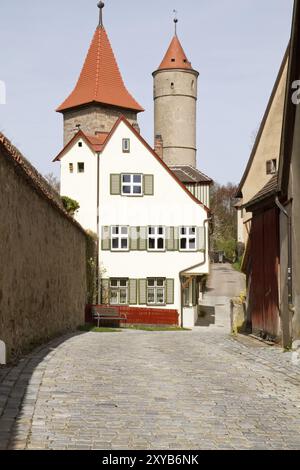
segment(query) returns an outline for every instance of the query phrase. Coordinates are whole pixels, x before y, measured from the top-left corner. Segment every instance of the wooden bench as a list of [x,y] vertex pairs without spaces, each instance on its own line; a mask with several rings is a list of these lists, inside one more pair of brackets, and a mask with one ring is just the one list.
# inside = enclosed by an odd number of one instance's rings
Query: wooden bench
[[97,324],[98,328],[99,328],[101,320],[111,320],[118,321],[126,323],[127,321],[127,317],[126,315],[119,312],[118,308],[110,307],[104,307],[98,306],[100,307],[92,307],[92,315],[94,320],[97,320]]

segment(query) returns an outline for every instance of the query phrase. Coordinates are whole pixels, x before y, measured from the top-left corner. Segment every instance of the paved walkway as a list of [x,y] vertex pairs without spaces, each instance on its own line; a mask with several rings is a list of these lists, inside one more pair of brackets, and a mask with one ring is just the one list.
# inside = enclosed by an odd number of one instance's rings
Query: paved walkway
[[272,449],[300,449],[300,366],[292,365],[290,353],[282,353],[280,349],[268,347],[252,340],[246,345],[228,337],[221,327],[203,327],[190,332],[159,332],[123,331],[119,333],[89,333],[63,338],[62,342],[55,342],[29,356],[16,367],[9,369],[1,369],[0,403],[3,413],[0,422],[0,440],[2,448],[27,449],[251,449],[267,448]]

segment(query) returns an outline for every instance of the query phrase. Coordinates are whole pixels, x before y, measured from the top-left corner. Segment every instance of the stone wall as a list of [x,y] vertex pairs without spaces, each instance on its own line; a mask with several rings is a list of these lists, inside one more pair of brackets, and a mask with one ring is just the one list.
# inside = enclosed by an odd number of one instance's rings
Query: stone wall
[[117,108],[107,107],[100,105],[91,105],[83,107],[74,110],[70,110],[64,113],[64,146],[73,138],[78,129],[76,126],[80,125],[81,130],[85,133],[93,135],[97,132],[109,133],[120,116],[123,115],[132,124],[137,123],[137,113],[133,111]]
[[84,322],[84,314],[86,298],[86,236],[83,230],[64,210],[57,195],[36,171],[0,133],[0,258],[1,262],[0,277],[0,337],[7,345],[8,357],[15,357],[50,338],[75,328]]

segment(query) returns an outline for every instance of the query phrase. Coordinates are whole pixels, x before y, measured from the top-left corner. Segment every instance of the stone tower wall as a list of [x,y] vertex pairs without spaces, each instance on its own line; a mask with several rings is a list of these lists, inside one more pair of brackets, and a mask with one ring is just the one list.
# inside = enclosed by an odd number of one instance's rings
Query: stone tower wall
[[122,115],[132,124],[137,124],[137,113],[133,111],[124,109],[105,106],[95,104],[67,111],[64,114],[64,147],[73,137],[77,131],[76,125],[80,124],[80,127],[83,132],[94,136],[96,132],[110,132],[112,128],[120,116]]
[[154,73],[154,119],[155,135],[161,135],[163,140],[163,159],[168,165],[181,164],[189,164],[196,168],[196,117],[198,72],[191,70],[160,70]]

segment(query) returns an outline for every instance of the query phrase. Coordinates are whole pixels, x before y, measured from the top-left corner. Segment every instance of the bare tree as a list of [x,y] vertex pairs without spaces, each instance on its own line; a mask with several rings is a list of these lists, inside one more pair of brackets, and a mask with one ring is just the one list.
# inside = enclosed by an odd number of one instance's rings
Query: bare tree
[[49,173],[44,176],[47,181],[53,188],[54,189],[59,193],[60,191],[60,181],[53,173]]

